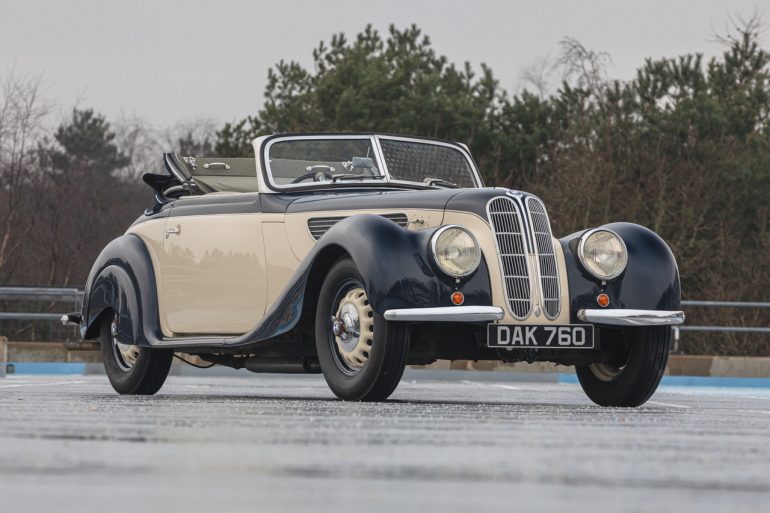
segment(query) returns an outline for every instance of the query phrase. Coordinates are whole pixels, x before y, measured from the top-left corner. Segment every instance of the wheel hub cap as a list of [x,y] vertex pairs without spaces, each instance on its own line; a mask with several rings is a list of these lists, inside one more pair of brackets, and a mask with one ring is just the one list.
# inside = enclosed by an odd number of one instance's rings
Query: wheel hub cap
[[110,328],[111,338],[114,356],[117,363],[122,370],[130,370],[135,364],[139,354],[139,346],[122,343],[119,339],[118,320],[117,314],[113,319]]
[[357,287],[349,291],[343,298],[336,313],[331,319],[331,327],[339,353],[346,364],[354,369],[359,369],[364,366],[370,355],[373,337],[373,312],[363,288]]
[[596,378],[602,381],[609,382],[615,380],[622,372],[622,368],[615,367],[611,365],[603,363],[594,363],[589,367]]

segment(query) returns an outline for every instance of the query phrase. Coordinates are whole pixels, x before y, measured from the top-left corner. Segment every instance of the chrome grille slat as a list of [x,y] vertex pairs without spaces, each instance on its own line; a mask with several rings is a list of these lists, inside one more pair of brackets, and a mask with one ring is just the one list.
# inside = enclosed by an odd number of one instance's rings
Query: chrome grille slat
[[[334,217],[312,218],[308,220],[308,228],[313,238],[316,240],[320,239],[331,227],[346,218],[344,215],[340,217]],[[409,222],[406,214],[400,213],[394,213],[392,214],[381,214],[381,216],[394,222],[403,228],[407,228]]]
[[545,207],[538,198],[530,196],[526,200],[526,204],[535,244],[536,260],[538,267],[539,279],[541,296],[545,313],[550,320],[559,316],[561,303],[558,269],[550,224]]
[[487,205],[488,216],[494,234],[503,280],[507,305],[513,316],[519,319],[525,319],[531,311],[532,305],[532,299],[529,267],[527,260],[527,246],[523,218],[523,214],[516,203],[509,197],[498,197],[491,200]]

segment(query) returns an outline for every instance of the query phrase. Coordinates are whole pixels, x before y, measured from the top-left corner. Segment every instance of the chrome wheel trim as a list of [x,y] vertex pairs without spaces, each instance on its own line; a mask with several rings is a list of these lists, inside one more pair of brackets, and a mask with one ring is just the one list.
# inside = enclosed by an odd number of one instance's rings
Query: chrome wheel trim
[[139,346],[121,343],[118,337],[118,316],[115,314],[110,326],[110,338],[115,360],[119,368],[124,371],[130,371],[134,366],[139,355]]
[[334,310],[330,320],[330,331],[333,353],[337,364],[343,372],[352,375],[356,374],[364,368],[370,356],[373,342],[374,331],[373,312],[364,288],[356,281],[346,283],[341,287],[333,304]]
[[601,381],[608,382],[614,381],[618,377],[621,375],[625,366],[621,367],[616,367],[609,364],[601,363],[592,363],[590,368],[594,376]]
[[611,359],[611,363],[605,362],[596,362],[591,364],[589,368],[594,376],[599,380],[605,382],[610,382],[614,381],[620,377],[630,362],[632,349],[630,346],[616,348],[617,352],[616,358]]

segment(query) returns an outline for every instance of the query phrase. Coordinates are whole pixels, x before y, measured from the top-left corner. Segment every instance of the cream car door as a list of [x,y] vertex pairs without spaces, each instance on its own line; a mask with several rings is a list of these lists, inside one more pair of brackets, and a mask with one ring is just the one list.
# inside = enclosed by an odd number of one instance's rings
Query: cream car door
[[161,267],[160,288],[161,314],[164,325],[174,336],[203,334],[232,335],[245,333],[259,322],[265,313],[266,291],[266,273],[264,244],[258,194],[234,193],[236,195],[211,195],[178,199],[166,224]]

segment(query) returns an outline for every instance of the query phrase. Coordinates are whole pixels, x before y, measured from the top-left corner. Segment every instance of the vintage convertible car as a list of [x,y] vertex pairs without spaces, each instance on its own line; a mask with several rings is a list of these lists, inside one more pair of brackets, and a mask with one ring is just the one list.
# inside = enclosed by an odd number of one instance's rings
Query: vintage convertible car
[[155,203],[124,234],[106,246],[94,264],[86,285],[82,313],[67,314],[62,321],[79,324],[83,339],[100,339],[106,372],[115,390],[123,394],[153,394],[162,387],[174,356],[260,372],[321,372],[337,397],[350,400],[384,400],[395,390],[407,364],[428,364],[438,359],[545,361],[574,366],[585,393],[599,405],[632,406],[643,404],[657,387],[666,366],[673,325],[681,323],[679,274],[672,251],[658,235],[639,225],[619,222],[553,238],[546,209],[539,197],[521,191],[484,187],[474,160],[464,145],[433,139],[372,134],[299,134],[260,137],[253,142],[256,159],[195,158],[164,154],[165,174],[146,174],[143,179],[155,192]]

